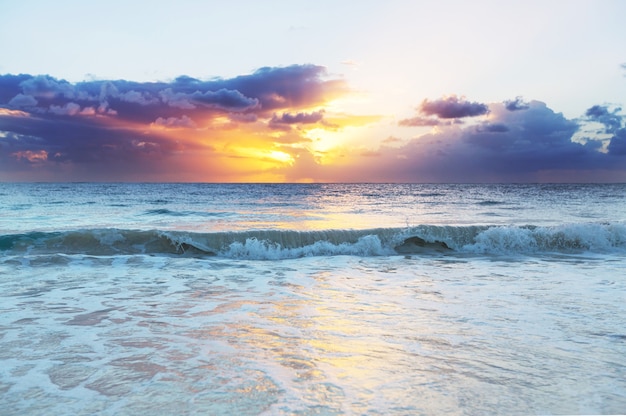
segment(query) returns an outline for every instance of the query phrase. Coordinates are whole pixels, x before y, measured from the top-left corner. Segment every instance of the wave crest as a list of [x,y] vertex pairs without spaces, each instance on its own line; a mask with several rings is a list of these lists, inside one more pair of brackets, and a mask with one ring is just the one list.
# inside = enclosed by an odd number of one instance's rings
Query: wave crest
[[335,230],[313,231],[278,230],[255,230],[240,232],[200,233],[152,230],[99,229],[60,232],[37,232],[0,236],[0,252],[7,254],[52,254],[124,255],[131,254],[204,256],[271,260],[312,256],[345,255],[372,256],[402,254],[450,254],[459,253],[484,255],[589,252],[626,252],[626,225],[619,223],[608,224],[584,223],[548,227],[530,226],[435,226],[425,225],[408,228],[385,228],[361,230]]

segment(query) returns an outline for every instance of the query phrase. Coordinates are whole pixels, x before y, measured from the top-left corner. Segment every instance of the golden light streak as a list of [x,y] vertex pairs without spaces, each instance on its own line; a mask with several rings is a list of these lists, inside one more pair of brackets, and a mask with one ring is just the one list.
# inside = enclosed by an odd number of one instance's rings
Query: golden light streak
[[0,116],[8,116],[23,117],[27,117],[31,116],[27,113],[19,110],[13,110],[5,108],[0,108]]
[[293,157],[290,154],[280,151],[273,150],[269,152],[269,157],[283,163],[293,163],[294,161]]
[[278,165],[291,164],[294,162],[293,157],[288,153],[278,150],[253,148],[235,147],[230,147],[230,156],[240,158],[251,159],[253,163],[269,163],[273,165],[280,164]]

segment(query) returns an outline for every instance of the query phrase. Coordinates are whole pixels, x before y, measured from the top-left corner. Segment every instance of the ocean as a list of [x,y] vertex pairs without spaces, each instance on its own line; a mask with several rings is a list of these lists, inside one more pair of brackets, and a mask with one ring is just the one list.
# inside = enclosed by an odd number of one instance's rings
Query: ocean
[[0,189],[0,409],[1,415],[246,415],[587,414],[626,413],[626,184],[441,185],[403,184],[121,184],[90,183],[2,183]]

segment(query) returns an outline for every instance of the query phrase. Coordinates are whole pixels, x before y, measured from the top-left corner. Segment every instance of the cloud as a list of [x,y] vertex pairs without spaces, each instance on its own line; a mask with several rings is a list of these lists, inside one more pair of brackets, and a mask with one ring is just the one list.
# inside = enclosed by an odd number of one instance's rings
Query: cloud
[[[593,105],[578,119],[568,119],[539,100],[525,101],[520,97],[491,104],[476,102],[454,95],[435,100],[423,99],[414,116],[399,120],[398,125],[406,127],[435,127],[430,132],[411,139],[379,134],[386,120],[378,116],[336,112],[333,100],[351,92],[343,79],[329,76],[323,66],[295,65],[286,67],[261,68],[249,74],[223,79],[201,80],[184,75],[167,82],[137,82],[126,80],[94,80],[72,83],[46,75],[0,75],[0,179],[30,178],[34,180],[163,180],[279,180],[453,182],[618,180],[626,181],[626,127],[621,108],[609,105]],[[381,143],[380,147],[366,148],[367,143]]]
[[[228,79],[213,79],[204,81],[182,75],[171,82],[136,82],[124,80],[91,80],[73,84],[47,75],[0,75],[0,106],[9,106],[10,99],[15,99],[11,106],[30,104],[37,100],[37,109],[41,112],[47,112],[52,104],[61,108],[71,101],[81,106],[98,108],[103,105],[116,112],[121,119],[150,122],[158,117],[181,117],[186,110],[193,110],[197,113],[218,112],[233,112],[252,111],[259,116],[270,117],[277,111],[305,108],[320,105],[335,97],[350,92],[342,79],[325,79],[327,75],[324,67],[311,65],[295,65],[286,67],[264,67],[248,75],[243,75]],[[25,96],[33,97],[25,101]]]
[[397,137],[391,136],[390,136],[383,140],[383,143],[401,143],[403,140]]
[[232,79],[223,81],[225,88],[237,90],[246,96],[259,99],[260,107],[266,112],[273,111],[278,109],[297,108],[306,108],[322,104],[332,99],[349,92],[344,80],[338,79],[325,80],[324,78],[327,74],[324,67],[309,64],[275,68],[265,67],[259,69],[250,75],[239,76]]
[[486,114],[489,110],[488,106],[482,103],[466,101],[463,97],[459,98],[454,95],[444,98],[432,101],[425,99],[421,104],[419,108],[420,112],[429,116],[434,116],[445,119],[472,117]]
[[613,133],[621,127],[624,116],[620,115],[621,108],[617,108],[611,111],[609,109],[607,106],[599,105],[595,105],[587,109],[585,115],[589,120],[601,123],[605,126],[605,133]]
[[509,131],[509,127],[507,125],[500,123],[484,123],[475,128],[477,132],[500,133],[504,133]]
[[20,93],[13,98],[8,102],[8,106],[13,108],[28,107],[32,107],[37,106],[38,102],[33,96]]
[[[607,149],[603,150],[602,139],[590,137],[586,144],[571,140],[586,120],[570,120],[551,109],[543,102],[533,100],[525,104],[527,108],[522,111],[511,111],[505,102],[488,104],[488,112],[485,120],[472,124],[439,126],[436,130],[407,141],[404,145],[391,147],[385,141],[379,149],[363,149],[360,153],[345,151],[342,169],[334,174],[355,181],[363,180],[421,182],[536,182],[557,181],[581,182],[592,181],[626,181],[626,128],[617,130]],[[605,111],[591,112],[599,116],[606,115]],[[367,171],[367,177],[361,176]]]
[[69,99],[74,98],[74,86],[68,82],[63,80],[59,80],[43,75],[39,75],[23,81],[19,84],[24,94],[33,96],[34,97],[51,98],[57,97],[63,97]]
[[49,109],[50,112],[56,115],[67,115],[72,116],[80,113],[81,109],[80,105],[70,102],[62,106],[51,105]]
[[51,163],[80,164],[100,163],[104,164],[125,161],[132,164],[134,160],[145,155],[146,149],[137,147],[135,143],[147,141],[158,144],[162,155],[170,154],[178,147],[176,142],[157,132],[153,133],[104,123],[100,120],[89,117],[67,117],[78,114],[78,108],[69,105],[55,109],[56,113],[24,117],[0,117],[0,124],[6,133],[5,137],[0,139],[0,160],[10,159],[12,154],[28,151],[36,153],[45,151],[48,155],[47,161]]
[[171,88],[167,88],[159,92],[160,97],[164,103],[171,107],[184,110],[188,110],[197,109],[196,105],[192,103],[188,94],[184,93],[176,92]]
[[197,91],[191,95],[194,102],[226,110],[235,111],[241,111],[254,108],[259,105],[259,100],[255,98],[250,98],[245,96],[240,92],[236,90],[230,90],[223,88],[216,91],[207,91],[203,93]]
[[159,103],[159,98],[154,97],[150,94],[143,93],[136,91],[132,90],[121,94],[116,95],[123,101],[140,104],[141,105],[154,105]]
[[626,155],[626,116],[620,113],[622,109],[619,107],[610,110],[608,106],[602,105],[594,105],[587,110],[585,114],[587,120],[599,123],[604,126],[604,133],[610,135],[609,142],[607,149],[608,153],[612,155],[617,155],[621,156]]
[[420,116],[417,116],[412,118],[400,120],[398,124],[401,126],[414,127],[439,126],[443,123],[439,119]]
[[284,112],[280,117],[275,114],[270,121],[268,125],[272,128],[283,129],[288,129],[289,125],[296,124],[312,124],[317,123],[323,120],[324,114],[324,109],[310,113],[302,112],[293,114],[288,112]]
[[399,126],[414,127],[421,127],[448,126],[454,124],[463,124],[463,121],[458,119],[450,120],[443,120],[431,117],[416,116],[412,118],[407,119],[403,119],[398,122]]
[[258,120],[258,116],[256,114],[252,113],[229,113],[228,116],[230,120],[234,122],[249,123],[253,123],[257,121]]
[[185,115],[181,116],[183,117],[178,118],[174,117],[170,117],[166,119],[161,117],[155,120],[154,125],[158,126],[174,128],[193,128],[197,127],[196,123],[192,119]]
[[397,125],[408,127],[420,127],[449,126],[455,124],[463,124],[462,118],[480,116],[489,113],[489,108],[486,104],[468,101],[463,98],[458,98],[455,94],[441,99],[431,101],[424,99],[417,110],[419,114],[414,117],[400,120]]
[[46,161],[48,158],[48,152],[44,150],[34,151],[27,150],[25,151],[20,151],[10,154],[18,160],[25,160],[31,163],[36,163]]
[[6,75],[0,75],[0,103],[6,103],[14,97],[18,95],[23,93],[22,87],[20,86],[21,82],[33,77],[30,75],[25,74],[15,75],[8,74]]
[[[102,80],[94,79],[73,83],[47,75],[0,75],[0,176],[25,169],[36,159],[40,173],[45,176],[45,168],[72,171],[69,167],[83,165],[85,171],[107,178],[113,165],[120,171],[131,171],[138,176],[143,172],[158,172],[175,159],[185,168],[189,166],[182,161],[193,159],[199,168],[208,172],[220,166],[216,158],[229,158],[240,153],[255,154],[275,142],[309,142],[302,132],[294,132],[288,137],[280,137],[281,132],[267,133],[267,126],[271,124],[287,126],[313,124],[324,119],[323,111],[310,112],[309,108],[319,108],[331,100],[349,92],[344,80],[329,77],[324,67],[312,65],[293,65],[285,67],[263,67],[249,74],[226,79],[218,78],[202,80],[183,75],[169,82],[137,82],[126,80]],[[35,156],[47,154],[46,158]]]
[[322,120],[324,112],[324,110],[320,110],[316,112],[306,113],[303,112],[295,114],[291,114],[287,112],[283,113],[281,117],[279,118],[279,122],[288,124],[305,123],[307,124],[312,123],[316,123]]
[[96,109],[93,107],[86,107],[82,109],[79,114],[82,115],[88,116],[92,116],[96,115]]
[[509,111],[514,111],[525,110],[529,108],[529,104],[523,101],[522,97],[519,96],[512,100],[508,100],[504,101],[505,108]]
[[608,149],[609,153],[613,155],[626,156],[626,128],[623,128],[616,131],[614,136],[611,139],[607,149]]

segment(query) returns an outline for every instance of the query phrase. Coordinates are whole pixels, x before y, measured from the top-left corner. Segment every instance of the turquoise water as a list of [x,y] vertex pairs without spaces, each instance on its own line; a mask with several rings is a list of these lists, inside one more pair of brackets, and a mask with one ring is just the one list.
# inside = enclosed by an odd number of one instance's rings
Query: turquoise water
[[172,184],[0,184],[0,400],[3,414],[416,414],[519,414],[622,413],[626,407],[626,331],[626,185],[262,185]]

